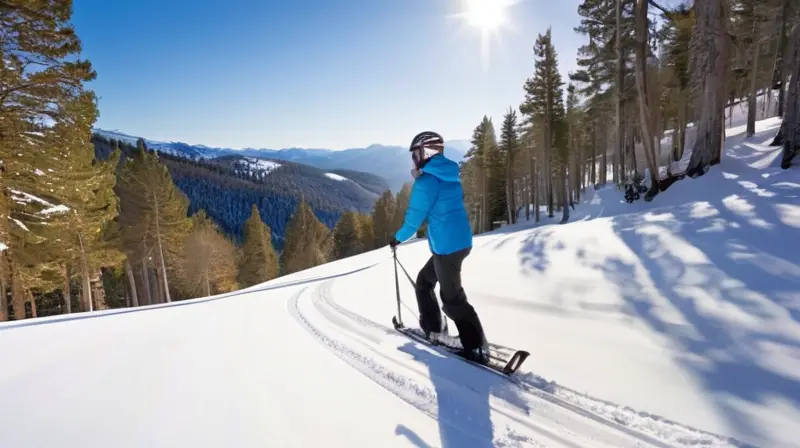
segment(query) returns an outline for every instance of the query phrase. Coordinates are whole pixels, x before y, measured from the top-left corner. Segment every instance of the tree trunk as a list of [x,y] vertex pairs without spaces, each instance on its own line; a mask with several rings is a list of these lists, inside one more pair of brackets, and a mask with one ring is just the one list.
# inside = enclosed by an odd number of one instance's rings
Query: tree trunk
[[12,307],[14,314],[14,320],[20,320],[25,319],[25,300],[22,289],[21,280],[17,271],[13,263],[9,263],[10,281],[11,285]]
[[508,210],[508,224],[514,224],[514,199],[512,190],[513,188],[513,180],[511,177],[511,167],[512,163],[511,154],[512,148],[508,148],[510,149],[506,155],[506,207]]
[[678,113],[678,123],[676,131],[678,134],[677,151],[674,157],[673,156],[674,161],[679,161],[683,156],[685,149],[685,145],[687,124],[686,111],[687,103],[685,95],[682,91],[680,94]]
[[0,322],[7,321],[9,317],[8,314],[7,291],[8,287],[7,282],[6,271],[6,251],[0,251]]
[[690,177],[703,176],[711,166],[719,163],[722,157],[722,149],[724,141],[725,93],[728,83],[730,40],[727,30],[727,2],[720,0],[696,0],[695,5],[696,19],[692,35],[691,56],[692,77],[697,91],[695,109],[699,112],[696,122],[697,136],[686,173]]
[[539,190],[541,174],[540,173],[541,167],[537,166],[540,165],[535,157],[533,160],[534,177],[533,180],[534,192],[533,201],[534,217],[535,223],[540,223],[540,188]]
[[81,266],[82,286],[83,310],[91,312],[94,310],[92,300],[91,288],[87,257],[83,243],[82,234],[78,232],[81,254]]
[[150,275],[147,261],[147,257],[145,256],[142,261],[142,274],[141,272],[143,286],[145,293],[144,297],[147,301],[147,305],[152,305],[153,303],[150,283],[149,279],[149,275]]
[[646,64],[648,39],[648,29],[647,12],[649,4],[647,0],[637,0],[636,13],[636,60],[635,76],[640,116],[640,122],[644,152],[650,173],[650,177],[652,186],[645,197],[645,200],[651,200],[658,192],[659,173],[653,143],[653,134],[651,126],[651,116],[648,97]]
[[129,260],[126,258],[124,263],[124,267],[128,281],[131,300],[131,305],[134,307],[138,307],[139,305],[138,297],[136,287],[135,280],[132,268]]
[[159,261],[163,284],[164,292],[164,297],[167,303],[171,302],[171,300],[167,278],[162,243],[162,237],[160,232],[159,213],[158,207],[159,207],[157,196],[154,191],[153,195],[155,204],[155,209],[156,235],[159,253]]
[[782,169],[787,169],[791,166],[792,161],[800,147],[800,23],[792,29],[787,61],[791,64],[790,82],[787,94],[785,112],[781,129],[784,133],[783,140],[783,151],[781,165]]
[[562,199],[563,213],[561,223],[566,223],[569,219],[569,208],[570,210],[569,201],[569,180],[567,168],[567,164],[564,162],[561,175],[561,184],[559,188],[562,192]]
[[783,118],[785,105],[786,77],[787,70],[786,51],[786,25],[788,21],[789,8],[790,0],[784,0],[782,12],[779,17],[781,17],[781,23],[780,32],[778,40],[778,55],[780,62],[777,70],[779,77],[779,84],[780,86],[778,102],[778,116]]
[[592,186],[596,188],[597,186],[597,127],[597,123],[594,117],[592,117],[592,164],[591,168],[592,172]]
[[727,2],[720,0],[695,0],[696,21],[692,35],[691,56],[692,77],[697,91],[695,108],[699,113],[697,124],[697,137],[686,174],[692,178],[705,174],[711,166],[720,162],[724,139],[724,112],[729,66],[730,39],[727,30]]
[[754,26],[753,45],[751,50],[752,64],[748,103],[748,113],[746,131],[746,137],[752,137],[755,133],[755,126],[757,111],[757,93],[758,67],[760,56],[760,49],[758,28],[756,24],[758,20],[754,19]]
[[211,295],[211,291],[209,278],[208,265],[206,265],[204,277],[205,298],[206,297],[210,297]]
[[623,127],[622,118],[623,98],[622,93],[624,78],[624,62],[622,48],[622,37],[621,0],[616,0],[615,5],[616,33],[615,37],[616,57],[616,87],[615,91],[616,99],[616,109],[615,113],[616,125],[616,144],[617,164],[615,164],[615,182],[618,186],[624,181],[617,171],[622,172],[619,168],[624,163],[623,158],[623,148],[624,144],[623,137]]
[[536,168],[534,149],[534,147],[530,140],[527,143],[529,159],[528,168],[529,168],[528,189],[528,207],[526,207],[526,220],[530,220],[530,212],[532,207],[534,207],[535,199],[535,194],[538,194],[538,190],[535,190]]
[[31,317],[36,319],[37,315],[37,309],[34,295],[30,289],[26,289],[26,295],[28,298],[30,302],[31,306]]
[[70,280],[70,276],[69,265],[65,263],[63,267],[64,271],[64,283],[62,289],[62,295],[64,303],[65,314],[71,314],[71,301]]

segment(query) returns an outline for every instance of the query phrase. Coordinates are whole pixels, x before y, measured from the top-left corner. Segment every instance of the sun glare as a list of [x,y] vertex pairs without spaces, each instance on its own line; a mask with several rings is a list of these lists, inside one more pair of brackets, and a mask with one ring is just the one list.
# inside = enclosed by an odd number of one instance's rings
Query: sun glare
[[502,26],[506,20],[505,14],[508,3],[502,0],[467,0],[466,11],[464,11],[464,16],[468,24],[479,29],[483,32],[490,32],[495,30]]
[[461,11],[454,15],[469,27],[478,30],[480,34],[481,48],[481,58],[484,68],[488,67],[489,61],[491,41],[496,38],[499,42],[501,31],[513,28],[508,12],[509,8],[526,0],[461,0]]

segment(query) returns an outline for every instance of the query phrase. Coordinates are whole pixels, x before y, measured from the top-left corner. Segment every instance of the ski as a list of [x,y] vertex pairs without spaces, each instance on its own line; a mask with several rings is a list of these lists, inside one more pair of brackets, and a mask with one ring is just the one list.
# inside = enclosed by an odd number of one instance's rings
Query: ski
[[392,319],[392,324],[397,331],[415,341],[425,344],[429,346],[441,348],[454,355],[459,359],[476,366],[481,367],[509,379],[521,366],[530,354],[526,351],[522,350],[510,350],[514,352],[509,356],[505,355],[497,346],[490,346],[490,360],[488,364],[482,364],[471,360],[461,356],[459,352],[461,348],[459,343],[458,346],[444,343],[431,341],[425,337],[422,330],[406,327],[393,316]]

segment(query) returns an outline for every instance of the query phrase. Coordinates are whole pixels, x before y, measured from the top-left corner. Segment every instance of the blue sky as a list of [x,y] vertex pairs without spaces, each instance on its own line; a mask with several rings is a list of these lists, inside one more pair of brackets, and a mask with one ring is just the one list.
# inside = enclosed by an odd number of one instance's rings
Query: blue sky
[[575,67],[575,54],[584,40],[572,30],[580,22],[576,11],[580,0],[525,0],[509,9],[510,25],[491,43],[488,64],[481,59],[481,31],[452,16],[463,10],[464,0],[295,0],[275,1],[141,0],[133,1],[75,0],[73,22],[99,78],[89,86],[100,96],[97,126],[155,139],[225,147],[283,148],[293,146],[337,149],[366,146],[373,143],[407,145],[415,133],[429,128],[439,132],[447,139],[467,139],[484,114],[491,116],[498,127],[508,106],[517,108],[524,96],[522,86],[533,71],[533,45],[537,35],[551,26],[563,78]]

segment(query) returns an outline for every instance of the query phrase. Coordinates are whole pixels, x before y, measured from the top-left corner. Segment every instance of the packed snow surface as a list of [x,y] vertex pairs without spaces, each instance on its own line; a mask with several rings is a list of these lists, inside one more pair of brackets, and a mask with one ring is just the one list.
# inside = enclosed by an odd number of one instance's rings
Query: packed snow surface
[[[390,327],[396,312],[394,265],[388,248],[341,260],[228,295],[163,305],[52,317],[0,324],[0,446],[156,447],[161,446],[568,447],[729,446],[800,447],[800,262],[797,250],[800,179],[797,169],[779,169],[779,149],[765,146],[777,130],[778,119],[759,121],[757,135],[749,140],[732,128],[722,163],[700,178],[679,181],[652,201],[626,204],[613,186],[587,191],[568,225],[555,225],[560,214],[535,226],[524,221],[475,238],[474,249],[463,265],[464,287],[482,319],[490,342],[532,353],[514,383],[401,336]],[[406,325],[417,326],[415,299],[402,267],[413,276],[431,254],[424,240],[399,247],[401,312]]]

